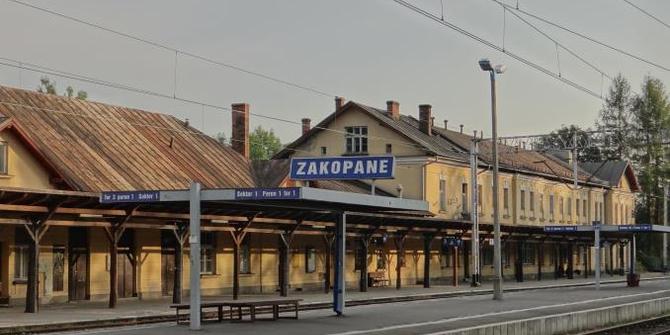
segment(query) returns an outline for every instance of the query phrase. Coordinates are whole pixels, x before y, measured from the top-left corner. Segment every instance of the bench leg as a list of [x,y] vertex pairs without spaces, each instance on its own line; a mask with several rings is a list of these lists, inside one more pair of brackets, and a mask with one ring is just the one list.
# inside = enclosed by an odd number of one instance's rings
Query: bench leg
[[249,309],[250,313],[250,318],[251,322],[255,322],[255,315],[256,311],[255,310],[255,306],[251,305]]
[[218,321],[221,322],[223,321],[223,306],[218,306]]
[[295,319],[298,319],[298,313],[299,303],[296,302],[294,305],[295,311]]
[[242,307],[240,306],[238,306],[238,320],[240,320],[241,322],[242,318]]

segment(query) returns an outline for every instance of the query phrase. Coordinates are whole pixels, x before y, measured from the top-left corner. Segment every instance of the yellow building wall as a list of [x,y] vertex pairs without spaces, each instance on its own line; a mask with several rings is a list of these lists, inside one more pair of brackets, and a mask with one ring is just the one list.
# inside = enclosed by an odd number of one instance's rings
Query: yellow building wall
[[0,187],[16,187],[42,189],[55,189],[54,185],[50,181],[50,176],[41,164],[34,158],[23,144],[20,139],[9,130],[6,130],[0,133],[0,141],[6,142],[8,146],[7,160],[8,168],[7,175],[0,175]]

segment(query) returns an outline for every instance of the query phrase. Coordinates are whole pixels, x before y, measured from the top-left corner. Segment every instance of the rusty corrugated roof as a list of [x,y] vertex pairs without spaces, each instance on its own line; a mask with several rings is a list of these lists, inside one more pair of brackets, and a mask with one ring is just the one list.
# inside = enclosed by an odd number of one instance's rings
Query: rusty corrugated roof
[[13,120],[21,129],[30,142],[61,175],[73,190],[95,192],[108,190],[173,189],[186,189],[192,180],[201,182],[205,188],[254,187],[254,182],[249,161],[231,148],[220,143],[172,116],[135,109],[44,94],[36,92],[0,86],[0,114]]

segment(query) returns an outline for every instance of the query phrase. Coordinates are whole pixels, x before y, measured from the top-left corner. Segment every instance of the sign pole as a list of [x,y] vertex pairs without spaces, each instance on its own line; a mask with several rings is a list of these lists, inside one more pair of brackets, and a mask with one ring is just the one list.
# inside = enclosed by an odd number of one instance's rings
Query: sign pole
[[346,243],[345,239],[346,233],[346,213],[341,212],[337,215],[335,243],[336,243],[335,249],[335,278],[333,294],[333,308],[336,314],[340,316],[344,313],[345,305],[345,271]]
[[192,182],[190,188],[190,228],[189,230],[190,236],[189,240],[190,248],[190,330],[201,330],[201,312],[200,308],[201,302],[200,279],[201,267],[200,240],[200,226],[201,216],[200,201],[201,185],[197,182]]

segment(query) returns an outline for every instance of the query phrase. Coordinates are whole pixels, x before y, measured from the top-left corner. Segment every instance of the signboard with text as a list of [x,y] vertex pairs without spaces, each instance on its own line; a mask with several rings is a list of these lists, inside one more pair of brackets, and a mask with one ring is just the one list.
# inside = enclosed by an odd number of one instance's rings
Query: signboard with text
[[294,187],[287,188],[257,188],[235,189],[234,200],[275,200],[298,199],[300,198],[300,188]]
[[617,226],[619,232],[647,232],[652,231],[652,227],[653,228],[651,224],[637,224],[635,225],[621,225]]
[[100,200],[101,203],[110,203],[133,202],[156,202],[160,201],[160,191],[154,190],[148,190],[143,191],[125,191],[103,192],[101,193]]
[[314,157],[292,158],[290,166],[290,178],[294,180],[335,180],[384,179],[393,179],[395,170],[395,158],[392,156],[354,156],[348,157],[345,156],[341,157]]
[[571,232],[576,232],[577,230],[577,226],[569,226],[565,225],[567,226],[545,226],[544,228],[544,232],[552,233]]

